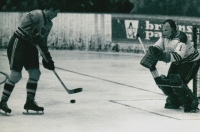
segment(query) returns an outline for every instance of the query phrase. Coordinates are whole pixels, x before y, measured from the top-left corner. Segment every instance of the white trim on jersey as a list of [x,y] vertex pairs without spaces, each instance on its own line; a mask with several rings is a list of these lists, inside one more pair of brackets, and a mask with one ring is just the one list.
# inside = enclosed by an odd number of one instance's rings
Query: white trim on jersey
[[11,60],[10,68],[12,68],[13,64],[15,51],[17,46],[18,40],[18,38],[15,38],[15,42],[14,42],[12,51]]

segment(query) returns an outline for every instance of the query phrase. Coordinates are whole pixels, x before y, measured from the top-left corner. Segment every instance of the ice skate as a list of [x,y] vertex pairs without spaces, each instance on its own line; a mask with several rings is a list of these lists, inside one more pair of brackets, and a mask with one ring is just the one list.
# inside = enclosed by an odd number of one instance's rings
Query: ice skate
[[3,99],[0,103],[0,110],[2,110],[6,113],[4,114],[11,113],[11,109],[7,106],[7,101],[3,101]]
[[[35,101],[33,100],[27,99],[26,104],[25,102],[24,109],[27,111],[22,113],[28,115],[39,115],[44,114],[43,110],[44,112],[44,108],[43,107],[39,107]],[[29,112],[29,110],[36,111],[34,112]]]
[[166,102],[164,108],[169,109],[179,109],[181,105],[178,99],[174,98],[173,96],[169,96],[168,98],[167,96]]
[[191,102],[183,105],[184,109],[184,112],[189,113],[197,113],[199,111],[198,104],[199,104],[198,100],[194,100]]

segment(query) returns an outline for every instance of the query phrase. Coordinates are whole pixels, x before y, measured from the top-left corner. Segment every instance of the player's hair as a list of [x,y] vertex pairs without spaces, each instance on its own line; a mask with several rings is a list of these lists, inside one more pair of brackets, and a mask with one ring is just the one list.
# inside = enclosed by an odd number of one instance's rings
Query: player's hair
[[169,23],[170,27],[175,30],[174,31],[178,30],[177,29],[177,27],[175,21],[171,20],[172,19],[168,19],[164,21],[163,24],[168,23]]
[[60,9],[60,3],[56,1],[52,1],[54,2],[49,2],[49,3],[45,5],[44,9],[49,10],[47,9],[53,8],[54,11]]

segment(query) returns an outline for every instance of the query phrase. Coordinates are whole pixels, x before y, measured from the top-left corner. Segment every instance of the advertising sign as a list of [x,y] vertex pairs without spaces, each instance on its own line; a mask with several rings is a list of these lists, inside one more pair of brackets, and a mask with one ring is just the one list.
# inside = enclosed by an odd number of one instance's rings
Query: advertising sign
[[[136,18],[130,15],[125,15],[123,16],[112,16],[112,42],[117,43],[139,43],[136,37],[137,34],[139,34],[144,43],[151,44],[156,42],[162,34],[162,24],[165,20],[166,19],[161,19],[154,17],[150,18],[152,19],[142,17],[138,18]],[[175,21],[179,30],[185,32],[190,39],[192,40],[192,24],[191,22],[176,20]]]

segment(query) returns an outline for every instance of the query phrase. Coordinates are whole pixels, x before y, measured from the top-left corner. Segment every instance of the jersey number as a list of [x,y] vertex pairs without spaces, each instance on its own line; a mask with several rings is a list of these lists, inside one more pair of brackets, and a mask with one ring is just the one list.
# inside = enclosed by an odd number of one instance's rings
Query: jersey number
[[181,51],[182,47],[181,45],[179,51]]

